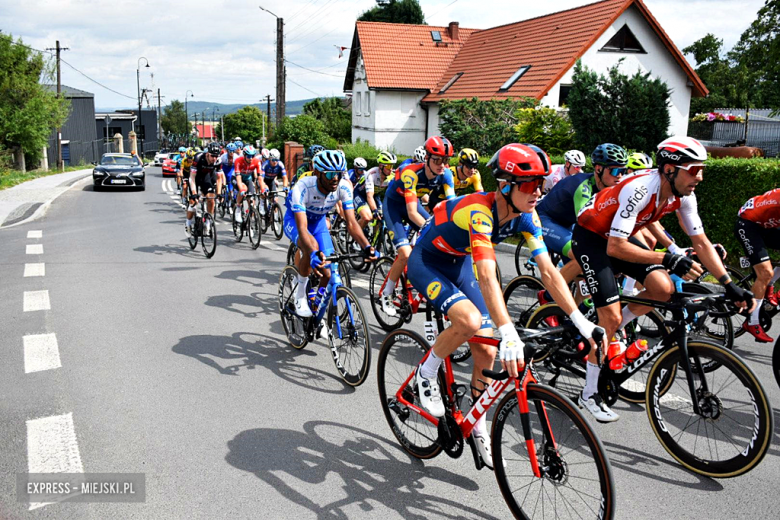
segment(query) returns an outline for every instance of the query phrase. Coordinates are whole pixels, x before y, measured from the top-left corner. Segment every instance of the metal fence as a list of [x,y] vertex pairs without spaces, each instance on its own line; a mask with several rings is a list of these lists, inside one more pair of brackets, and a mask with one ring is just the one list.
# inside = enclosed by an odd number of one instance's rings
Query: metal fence
[[[750,111],[747,123],[727,122],[689,122],[688,135],[704,142],[704,144],[715,146],[732,146],[743,145],[761,148],[767,157],[780,157],[780,120],[770,117],[769,110]],[[736,109],[718,109],[717,112],[738,115],[745,117],[745,111]]]
[[[90,164],[99,161],[101,156],[105,153],[115,153],[119,152],[119,147],[115,145],[114,140],[99,139],[91,141],[77,141],[71,140],[63,143],[63,159],[66,165]],[[155,139],[154,141],[144,141],[144,156],[151,159],[159,149],[158,143]],[[56,150],[57,143],[56,139],[49,139],[48,145],[49,153],[48,159],[50,167],[54,165],[57,159]],[[131,141],[128,139],[123,139],[123,149],[124,153],[129,153],[131,149]]]

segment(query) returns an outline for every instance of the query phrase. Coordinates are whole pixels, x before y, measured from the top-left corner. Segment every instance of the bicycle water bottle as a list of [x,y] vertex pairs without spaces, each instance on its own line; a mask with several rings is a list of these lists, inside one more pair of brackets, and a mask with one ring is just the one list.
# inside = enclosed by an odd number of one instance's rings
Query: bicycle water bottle
[[318,309],[323,297],[325,294],[326,290],[324,287],[320,287],[317,291],[315,296],[314,298],[314,302],[313,306],[314,310]]
[[627,363],[631,363],[635,361],[645,353],[648,349],[648,341],[644,339],[640,339],[633,342],[626,350],[624,354],[626,364]]
[[609,367],[614,371],[618,371],[623,369],[625,362],[625,358],[624,353],[626,350],[624,343],[620,341],[617,337],[613,337],[609,344],[607,351],[607,359],[609,363]]

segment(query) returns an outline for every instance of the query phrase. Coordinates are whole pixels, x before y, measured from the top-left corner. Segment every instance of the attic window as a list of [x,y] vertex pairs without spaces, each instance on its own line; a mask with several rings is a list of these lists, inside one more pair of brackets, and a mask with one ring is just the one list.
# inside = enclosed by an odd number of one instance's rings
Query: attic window
[[444,86],[438,93],[441,94],[445,93],[464,73],[463,72],[459,72],[454,75]]
[[508,90],[531,68],[531,65],[521,66],[499,89],[499,92],[504,92]]
[[608,41],[600,51],[605,52],[643,53],[646,53],[638,40],[626,24]]
[[432,30],[431,33],[432,40],[435,42],[441,42],[442,40],[441,33],[440,31]]

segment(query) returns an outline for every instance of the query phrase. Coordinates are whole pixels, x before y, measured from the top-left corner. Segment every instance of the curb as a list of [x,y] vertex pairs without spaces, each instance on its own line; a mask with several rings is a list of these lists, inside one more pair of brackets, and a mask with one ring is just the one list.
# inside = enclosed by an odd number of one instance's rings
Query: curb
[[[60,196],[81,181],[91,176],[91,171],[87,171],[81,175],[58,184],[57,187],[64,188],[54,196],[44,202],[37,201],[30,203],[22,203],[10,213],[0,225],[0,230],[8,229],[17,226],[33,221],[41,217],[48,209],[51,204]],[[65,172],[69,174],[75,172]]]

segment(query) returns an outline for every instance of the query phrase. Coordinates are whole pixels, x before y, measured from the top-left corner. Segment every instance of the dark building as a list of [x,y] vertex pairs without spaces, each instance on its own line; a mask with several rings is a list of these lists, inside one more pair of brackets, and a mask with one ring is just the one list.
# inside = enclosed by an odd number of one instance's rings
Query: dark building
[[[107,113],[103,112],[94,114],[95,127],[98,138],[102,140],[106,138],[106,115],[111,119],[108,125],[108,141],[112,140],[115,134],[121,134],[124,141],[124,152],[130,152],[129,139],[130,131],[135,130],[139,139],[143,139],[145,156],[151,155],[159,149],[157,138],[157,112],[153,109],[142,109],[142,120],[140,126],[137,119],[138,109],[125,109]],[[139,142],[139,153],[140,151],[140,140]]]
[[[63,160],[66,165],[88,164],[100,158],[100,145],[96,142],[94,94],[63,85],[61,89],[62,95],[70,101],[70,111],[67,119],[61,128],[62,156]],[[58,157],[57,152],[57,130],[53,129],[47,148],[47,154],[50,167],[56,166]],[[56,92],[56,85],[46,85],[47,89]]]

